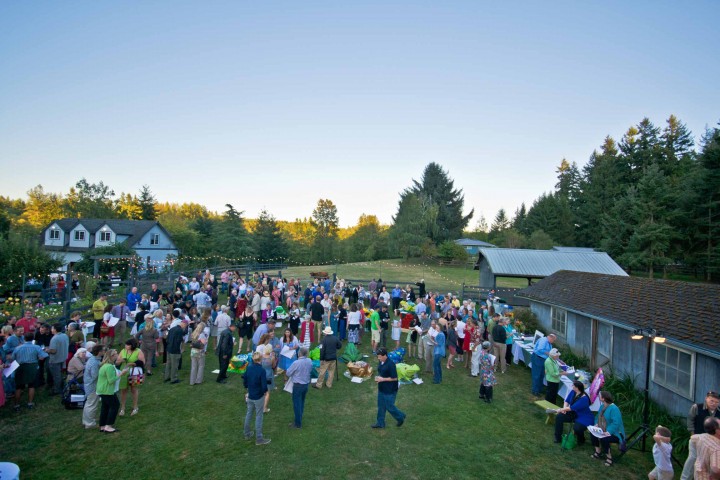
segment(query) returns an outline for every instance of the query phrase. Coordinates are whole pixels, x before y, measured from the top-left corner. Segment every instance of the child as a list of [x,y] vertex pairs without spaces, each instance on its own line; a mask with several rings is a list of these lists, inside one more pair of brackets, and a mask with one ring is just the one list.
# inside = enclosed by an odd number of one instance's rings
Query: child
[[397,350],[400,346],[401,326],[401,322],[399,318],[395,317],[392,321],[392,325],[391,338],[395,341]]
[[653,447],[653,457],[656,467],[648,474],[648,478],[652,480],[672,480],[674,474],[671,455],[672,455],[671,432],[668,428],[658,424],[653,438],[656,444]]

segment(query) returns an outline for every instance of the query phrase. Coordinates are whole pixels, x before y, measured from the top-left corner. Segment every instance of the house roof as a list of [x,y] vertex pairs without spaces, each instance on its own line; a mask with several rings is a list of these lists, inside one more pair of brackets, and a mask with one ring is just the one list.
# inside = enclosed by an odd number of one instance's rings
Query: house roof
[[560,270],[567,270],[600,273],[615,275],[628,275],[606,252],[586,252],[547,250],[514,249],[502,248],[480,248],[478,260],[475,269],[479,268],[480,262],[484,257],[488,262],[493,274],[497,276],[532,278],[544,278]]
[[468,246],[489,247],[495,247],[495,245],[483,241],[472,239],[464,238],[453,241],[457,244],[461,246]]
[[[64,232],[69,232],[79,224],[81,224],[94,236],[105,224],[117,235],[128,236],[122,242],[132,247],[152,228],[156,225],[170,238],[169,233],[157,221],[145,220],[109,219],[85,219],[65,218],[50,222],[48,226],[44,229],[42,235],[44,239],[45,230],[56,223]],[[85,251],[85,248],[69,247],[49,247],[45,247],[52,250],[75,251]]]
[[560,271],[515,294],[524,298],[573,310],[588,316],[605,320],[632,328],[655,328],[671,340],[720,354],[720,285],[643,278],[568,271]]

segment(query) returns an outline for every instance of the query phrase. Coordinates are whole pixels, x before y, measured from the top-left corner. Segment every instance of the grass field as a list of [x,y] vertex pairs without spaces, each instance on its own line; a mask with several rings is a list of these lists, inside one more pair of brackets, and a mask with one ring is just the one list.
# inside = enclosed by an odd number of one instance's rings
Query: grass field
[[[493,405],[478,402],[478,381],[460,367],[445,372],[442,385],[432,385],[430,376],[423,374],[426,384],[401,387],[396,404],[408,414],[406,425],[398,429],[389,416],[385,431],[370,430],[376,414],[376,385],[371,381],[354,385],[341,375],[345,367],[340,363],[340,379],[331,390],[309,390],[303,430],[290,430],[286,427],[292,419],[291,397],[280,388],[271,395],[270,413],[265,416],[264,432],[273,442],[261,448],[243,440],[244,394],[241,378],[232,373],[228,385],[217,384],[211,371],[217,368],[217,358],[208,354],[204,385],[188,386],[189,358],[186,351],[179,385],[163,384],[161,375],[150,376],[140,390],[140,414],[118,418],[119,434],[109,435],[82,429],[80,411],[66,411],[56,399],[40,393],[36,410],[14,413],[9,404],[0,410],[0,459],[20,464],[23,478],[43,479],[102,478],[172,479],[177,478],[231,479],[238,478],[344,478],[447,479],[480,478],[496,479],[597,478],[643,479],[653,465],[650,453],[631,452],[610,469],[589,458],[592,448],[588,446],[565,452],[552,442],[552,429],[529,393],[530,370],[521,364],[511,366],[507,375],[500,375]],[[366,338],[361,350],[368,351]]]
[[[463,283],[472,286],[478,286],[479,272],[473,269],[471,264],[460,266],[440,266],[425,259],[413,259],[406,261],[398,259],[369,262],[316,266],[292,266],[283,272],[283,276],[308,279],[311,272],[324,271],[330,274],[337,273],[338,278],[370,280],[380,278],[392,285],[400,283],[402,288],[409,283],[414,283],[424,278],[428,290],[432,291],[449,292],[460,292]],[[527,281],[523,279],[513,278],[498,279],[498,286],[521,288],[527,286]]]

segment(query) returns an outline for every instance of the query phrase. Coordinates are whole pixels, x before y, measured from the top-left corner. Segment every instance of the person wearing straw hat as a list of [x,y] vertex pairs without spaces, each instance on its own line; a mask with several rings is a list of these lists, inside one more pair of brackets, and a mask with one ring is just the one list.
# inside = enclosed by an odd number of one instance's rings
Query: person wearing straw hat
[[330,326],[326,326],[322,332],[324,336],[320,344],[320,359],[321,363],[318,372],[318,380],[314,388],[318,389],[322,389],[325,379],[326,372],[328,373],[327,384],[327,388],[332,388],[332,385],[337,363],[337,351],[342,348],[342,344],[336,336]]

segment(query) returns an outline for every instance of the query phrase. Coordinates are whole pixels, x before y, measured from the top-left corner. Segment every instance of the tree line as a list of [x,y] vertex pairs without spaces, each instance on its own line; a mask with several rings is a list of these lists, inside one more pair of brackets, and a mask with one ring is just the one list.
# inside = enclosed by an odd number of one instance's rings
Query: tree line
[[252,258],[260,262],[288,260],[299,263],[357,262],[399,257],[437,256],[463,258],[464,250],[453,241],[464,236],[484,240],[501,247],[546,249],[555,245],[591,247],[606,251],[627,270],[642,270],[652,275],[669,265],[680,265],[700,272],[705,280],[717,279],[720,263],[720,128],[709,128],[702,134],[698,147],[689,129],[673,115],[659,128],[646,118],[628,129],[618,143],[608,135],[582,168],[564,158],[557,169],[557,182],[553,189],[539,196],[528,208],[523,203],[511,216],[500,208],[489,226],[483,215],[468,229],[474,209],[465,215],[463,189],[456,188],[450,174],[435,162],[426,166],[419,178],[401,192],[391,225],[382,225],[375,214],[362,214],[353,227],[340,228],[337,210],[331,199],[320,199],[308,216],[281,222],[264,209],[256,219],[246,218],[243,211],[228,203],[223,212],[214,212],[197,203],[158,203],[149,186],[144,184],[137,194],[115,192],[102,182],[94,184],[83,178],[66,194],[49,193],[40,184],[27,192],[27,199],[0,198],[0,237],[7,239],[14,235],[36,234],[54,219],[67,217],[159,220],[171,234],[183,257],[207,257],[215,255],[233,259]]

